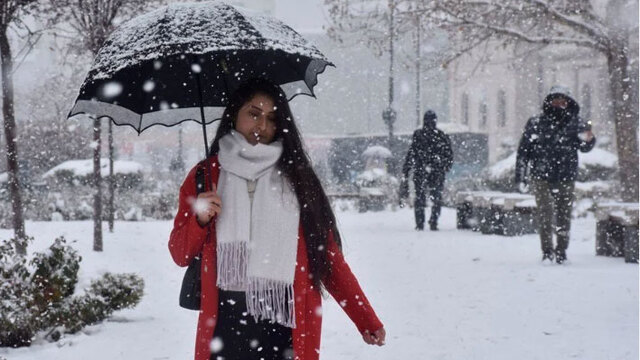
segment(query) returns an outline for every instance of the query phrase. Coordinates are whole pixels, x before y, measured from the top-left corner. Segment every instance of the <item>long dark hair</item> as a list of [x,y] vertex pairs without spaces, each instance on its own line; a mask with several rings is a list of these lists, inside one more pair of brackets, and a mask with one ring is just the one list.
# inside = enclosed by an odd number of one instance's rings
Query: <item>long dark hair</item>
[[300,207],[300,213],[313,283],[320,288],[331,271],[331,263],[328,258],[328,236],[331,231],[334,240],[340,248],[342,244],[341,237],[336,224],[335,216],[320,181],[312,167],[311,162],[303,147],[300,134],[295,124],[286,96],[280,87],[264,79],[253,79],[246,82],[237,89],[230,98],[229,103],[225,109],[215,137],[210,150],[210,157],[218,153],[220,139],[234,128],[234,122],[241,107],[258,94],[263,94],[268,96],[274,101],[276,117],[276,130],[274,141],[281,140],[283,145],[283,152],[276,166],[283,172],[294,188]]

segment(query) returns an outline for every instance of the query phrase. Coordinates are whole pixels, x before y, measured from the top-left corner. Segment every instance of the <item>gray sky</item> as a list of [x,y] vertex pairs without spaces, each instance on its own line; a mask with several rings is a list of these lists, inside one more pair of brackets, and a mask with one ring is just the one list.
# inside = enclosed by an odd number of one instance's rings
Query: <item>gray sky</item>
[[326,25],[328,16],[323,8],[324,8],[322,0],[276,0],[276,17],[277,17],[296,30],[301,32],[314,31],[314,32],[322,29],[323,25]]

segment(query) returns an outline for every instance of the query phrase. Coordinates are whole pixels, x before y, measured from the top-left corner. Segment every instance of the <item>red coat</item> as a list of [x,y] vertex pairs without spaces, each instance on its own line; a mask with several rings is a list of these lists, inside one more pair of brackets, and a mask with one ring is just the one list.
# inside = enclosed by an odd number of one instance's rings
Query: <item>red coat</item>
[[[194,256],[202,251],[201,284],[201,308],[198,322],[195,351],[195,360],[210,360],[210,345],[216,322],[218,297],[216,255],[215,221],[211,226],[211,241],[205,242],[207,229],[200,227],[189,203],[189,199],[196,196],[195,167],[189,173],[180,190],[179,206],[169,241],[169,249],[172,257],[176,264],[182,267],[188,266]],[[314,286],[307,273],[309,269],[303,231],[300,225],[297,258],[294,280],[295,308],[296,326],[292,331],[295,360],[319,360],[322,315],[320,292]],[[337,300],[361,333],[367,330],[374,332],[383,327],[356,280],[336,243],[329,237],[328,249],[332,265],[332,272],[325,285],[330,294]],[[217,157],[209,159],[212,179],[217,183],[219,172]]]

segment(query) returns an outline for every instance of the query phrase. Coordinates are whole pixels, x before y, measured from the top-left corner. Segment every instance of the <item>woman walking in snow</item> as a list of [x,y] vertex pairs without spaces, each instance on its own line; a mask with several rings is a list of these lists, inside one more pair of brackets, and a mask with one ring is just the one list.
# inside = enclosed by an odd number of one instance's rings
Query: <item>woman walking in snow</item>
[[198,166],[209,166],[211,177],[205,176],[206,191],[196,195],[196,167],[190,171],[180,190],[179,205],[168,247],[174,260],[179,266],[187,266],[196,255],[202,254],[201,279],[201,308],[197,327],[195,360],[222,359],[226,360],[279,359],[317,360],[319,356],[321,321],[321,292],[324,288],[338,301],[359,330],[367,344],[384,345],[385,331],[342,255],[341,239],[330,204],[304,150],[285,95],[279,87],[265,80],[255,79],[247,82],[233,94],[224,112],[208,158]]

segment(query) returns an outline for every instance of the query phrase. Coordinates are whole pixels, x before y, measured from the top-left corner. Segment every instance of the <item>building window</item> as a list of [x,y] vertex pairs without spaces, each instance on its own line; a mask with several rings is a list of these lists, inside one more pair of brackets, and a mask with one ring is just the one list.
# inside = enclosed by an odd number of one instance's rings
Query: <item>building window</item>
[[543,100],[546,95],[545,94],[546,89],[544,89],[544,68],[542,64],[543,63],[538,63],[537,72],[537,85],[538,99],[541,104]]
[[582,90],[582,104],[581,108],[582,112],[582,116],[587,120],[591,120],[592,101],[591,86],[588,84],[584,84]]
[[480,127],[482,128],[486,128],[488,117],[488,107],[487,103],[484,99],[480,104],[480,110],[479,108],[480,114]]
[[498,123],[500,127],[505,127],[506,125],[506,95],[505,91],[501,89],[501,90],[498,91],[498,100],[497,98],[498,106],[497,112],[498,118]]
[[462,122],[463,124],[468,125],[469,123],[469,96],[467,93],[463,93],[462,98],[461,104]]

